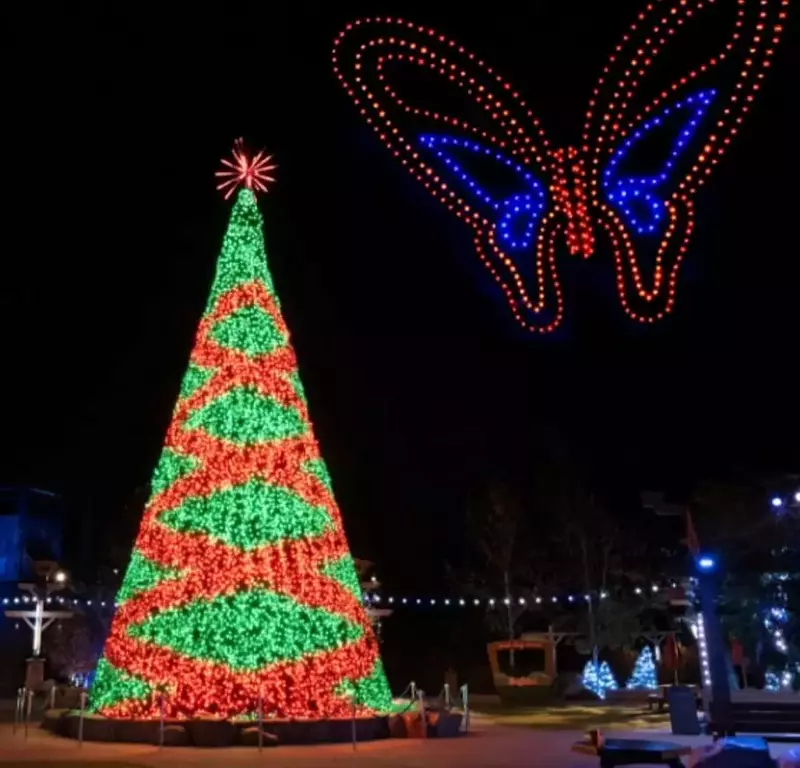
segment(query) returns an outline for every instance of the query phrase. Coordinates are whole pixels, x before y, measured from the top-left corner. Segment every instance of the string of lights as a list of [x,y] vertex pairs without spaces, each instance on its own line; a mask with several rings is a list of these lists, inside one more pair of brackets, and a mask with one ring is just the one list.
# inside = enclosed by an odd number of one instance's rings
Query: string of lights
[[698,642],[700,653],[700,658],[702,682],[704,687],[710,688],[712,680],[711,675],[709,653],[704,621],[703,614],[701,613],[697,615],[695,622],[692,625],[692,630]]
[[[767,575],[766,580],[775,584],[775,604],[765,611],[763,618],[763,626],[770,635],[775,651],[788,657],[789,647],[784,632],[790,617],[787,609],[788,597],[784,586],[790,577],[785,573],[773,573]],[[793,670],[787,659],[785,667],[779,674],[770,670],[765,677],[765,688],[774,691],[793,688],[797,675],[800,670],[800,664],[795,664]],[[792,492],[773,495],[770,500],[770,506],[776,515],[782,516],[800,511],[800,489]]]
[[[435,597],[382,595],[376,592],[363,592],[362,601],[368,605],[384,604],[394,606],[490,607],[514,605],[541,606],[578,604],[589,599],[589,595],[585,593],[573,593],[542,595],[536,595],[532,597],[479,597],[471,596],[451,597]],[[669,595],[670,590],[682,589],[677,582],[659,584],[655,583],[644,586],[626,587],[612,592],[604,590],[593,594],[594,600],[602,600],[622,595],[635,598],[645,598],[660,595]],[[112,600],[59,596],[46,599],[49,604],[51,601],[66,605],[111,608],[118,607],[120,603]],[[2,604],[25,603],[32,599],[25,595],[2,598]]]
[[[552,332],[563,319],[563,299],[555,255],[557,241],[563,233],[569,253],[589,258],[595,250],[595,231],[605,232],[613,253],[618,296],[623,309],[633,320],[652,324],[674,309],[679,269],[694,229],[694,194],[703,185],[737,133],[761,86],[784,27],[789,0],[735,0],[721,4],[712,0],[649,1],[612,52],[589,101],[579,147],[553,147],[534,114],[516,89],[473,53],[434,29],[395,17],[362,18],[348,24],[334,40],[332,59],[335,74],[363,117],[389,150],[429,192],[473,230],[476,254],[500,288],[516,321],[529,332]],[[419,94],[402,92],[393,85],[394,74],[401,68],[422,70],[471,100],[471,108],[456,116],[418,106]],[[727,38],[718,49],[709,50],[699,66],[682,65],[679,34],[715,7],[731,8]],[[628,152],[656,131],[675,138],[657,173],[645,176],[627,171]],[[472,171],[471,157],[476,154],[515,174],[519,191],[502,199],[483,188]],[[658,93],[647,94],[654,62],[668,55],[686,73]],[[533,272],[526,269],[531,244],[534,248]]]

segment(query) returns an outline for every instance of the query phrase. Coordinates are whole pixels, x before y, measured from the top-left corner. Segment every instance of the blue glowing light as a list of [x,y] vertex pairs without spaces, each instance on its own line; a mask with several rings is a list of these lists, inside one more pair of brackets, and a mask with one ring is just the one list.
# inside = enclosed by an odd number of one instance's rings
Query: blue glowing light
[[[527,248],[536,236],[536,225],[544,210],[546,199],[545,188],[526,168],[492,149],[472,140],[439,135],[426,134],[418,137],[422,146],[434,152],[453,176],[464,185],[466,189],[475,199],[487,205],[497,213],[497,230],[504,246],[514,250]],[[498,200],[481,188],[472,175],[467,172],[453,155],[451,149],[466,150],[489,158],[513,171],[521,180],[526,191]]]
[[637,658],[631,677],[625,687],[630,690],[642,689],[651,690],[657,690],[658,686],[658,676],[654,657],[652,651],[649,646],[645,646],[642,650]]
[[715,559],[709,556],[701,556],[697,561],[698,568],[703,571],[710,571],[715,567],[716,563]]
[[771,505],[775,508],[779,508],[783,506],[783,500],[779,497],[776,496],[771,499]]
[[788,613],[786,608],[780,607],[773,607],[770,609],[770,613],[773,618],[781,622],[786,622],[788,618]]
[[[602,184],[608,201],[628,222],[638,234],[647,235],[657,234],[665,220],[665,201],[668,195],[660,191],[669,180],[677,159],[685,150],[715,95],[717,91],[707,89],[663,109],[658,115],[650,117],[638,125],[613,155],[603,174]],[[661,170],[653,176],[618,176],[619,167],[627,154],[647,133],[662,126],[666,117],[682,111],[688,113],[688,118],[680,128],[677,139]]]
[[606,699],[607,690],[618,690],[618,685],[611,669],[607,662],[597,663],[591,660],[586,663],[581,677],[584,687],[595,694],[599,699]]

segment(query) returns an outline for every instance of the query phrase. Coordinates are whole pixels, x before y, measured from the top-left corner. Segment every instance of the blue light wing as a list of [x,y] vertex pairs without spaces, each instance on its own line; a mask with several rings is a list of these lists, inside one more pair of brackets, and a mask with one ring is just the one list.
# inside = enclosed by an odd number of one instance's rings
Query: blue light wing
[[[704,90],[684,98],[638,124],[614,152],[602,175],[602,187],[607,201],[623,218],[636,234],[647,236],[661,236],[665,227],[666,215],[666,201],[674,191],[674,186],[681,176],[676,170],[676,166],[697,132],[716,94],[715,90]],[[686,115],[661,168],[655,174],[638,176],[628,175],[621,170],[630,151],[635,148],[653,131],[666,130],[665,122],[680,114]]]
[[[494,217],[500,245],[505,249],[514,251],[528,248],[536,236],[537,225],[545,210],[547,199],[545,187],[528,169],[494,149],[473,140],[436,134],[424,134],[419,137],[420,144],[435,155],[440,161],[442,170],[476,202]],[[464,161],[455,155],[456,151],[462,155],[466,152],[481,156],[512,172],[515,177],[516,186],[521,190],[506,197],[500,197],[488,192],[468,169],[464,168]]]

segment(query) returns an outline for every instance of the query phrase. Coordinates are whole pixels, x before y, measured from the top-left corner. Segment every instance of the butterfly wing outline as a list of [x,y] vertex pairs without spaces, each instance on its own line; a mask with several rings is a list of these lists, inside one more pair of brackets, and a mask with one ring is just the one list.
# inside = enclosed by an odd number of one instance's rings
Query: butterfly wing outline
[[[550,169],[547,138],[519,93],[476,56],[433,29],[392,17],[360,20],[348,25],[334,41],[333,62],[335,73],[361,113],[394,155],[435,197],[473,229],[476,253],[502,290],[517,321],[531,331],[548,332],[558,325],[563,315],[563,299],[555,261],[555,249],[561,223],[548,197]],[[427,108],[393,81],[392,74],[403,68],[414,68],[441,81],[449,90],[466,98],[467,106],[450,113],[444,108]],[[512,195],[500,197],[481,187],[468,168],[473,155],[488,158],[496,165],[507,168],[518,182]]]
[[[652,324],[673,309],[679,269],[692,234],[694,215],[693,197],[712,172],[751,108],[785,24],[789,0],[659,0],[649,3],[632,24],[604,67],[589,104],[581,144],[588,176],[588,195],[593,216],[608,236],[614,255],[617,289],[622,306],[633,319]],[[634,167],[623,170],[627,155],[661,132],[667,135],[670,145],[649,173],[637,173]],[[681,46],[681,39],[696,33],[705,34],[700,45]],[[687,51],[706,50],[696,61],[688,60]],[[716,40],[702,31],[711,28],[720,33]],[[711,13],[719,18],[709,27]]]
[[[555,261],[556,245],[564,235],[569,251],[589,257],[594,251],[595,230],[606,234],[613,253],[617,288],[622,307],[635,320],[651,323],[664,317],[674,306],[679,268],[691,238],[694,216],[693,195],[708,177],[740,127],[761,85],[786,19],[789,0],[654,0],[639,14],[609,58],[591,98],[579,148],[552,148],[533,114],[516,91],[481,60],[435,30],[396,18],[365,19],[348,25],[336,39],[333,53],[334,71],[366,120],[398,159],[429,191],[473,229],[476,252],[501,288],[516,319],[528,330],[546,332],[555,329],[563,317],[563,298]],[[398,65],[428,72],[471,100],[466,111],[421,107],[392,84],[390,70]],[[492,155],[497,164],[511,166],[520,178],[520,187],[513,196],[497,199],[479,189],[455,151]],[[650,136],[662,133],[673,141],[652,169],[638,169],[632,158]],[[694,45],[680,45],[683,34],[700,28],[704,38]],[[713,12],[720,15],[712,28],[697,23]],[[531,248],[535,254],[528,275],[522,268]],[[524,207],[542,205],[532,214]],[[705,32],[721,32],[718,40]]]

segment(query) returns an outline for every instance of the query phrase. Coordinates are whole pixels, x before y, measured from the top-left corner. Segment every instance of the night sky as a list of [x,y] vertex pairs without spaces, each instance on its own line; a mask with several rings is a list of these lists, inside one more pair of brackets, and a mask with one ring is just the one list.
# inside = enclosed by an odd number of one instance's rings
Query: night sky
[[[659,326],[643,328],[626,319],[615,296],[609,250],[603,245],[588,264],[563,256],[568,321],[553,338],[522,334],[475,259],[469,230],[431,198],[395,161],[362,120],[332,75],[329,58],[333,35],[364,9],[337,2],[333,11],[304,2],[282,18],[262,10],[237,18],[146,18],[138,10],[17,20],[13,43],[3,56],[5,181],[0,319],[3,327],[1,483],[28,483],[63,493],[71,523],[84,537],[129,530],[120,510],[135,489],[150,479],[207,294],[230,207],[215,191],[213,172],[237,135],[276,154],[279,182],[262,201],[270,263],[294,341],[318,436],[328,462],[355,556],[376,558],[387,581],[406,592],[442,575],[441,564],[457,550],[465,497],[497,476],[526,481],[557,452],[574,458],[602,491],[623,505],[642,488],[686,489],[703,477],[798,471],[800,464],[798,389],[798,172],[797,24],[791,24],[758,105],[712,180],[698,197],[696,235],[681,275],[676,313]],[[588,95],[608,52],[640,3],[551,2],[495,3],[453,13],[390,8],[436,28],[482,54],[522,92],[561,145],[577,142]]]

